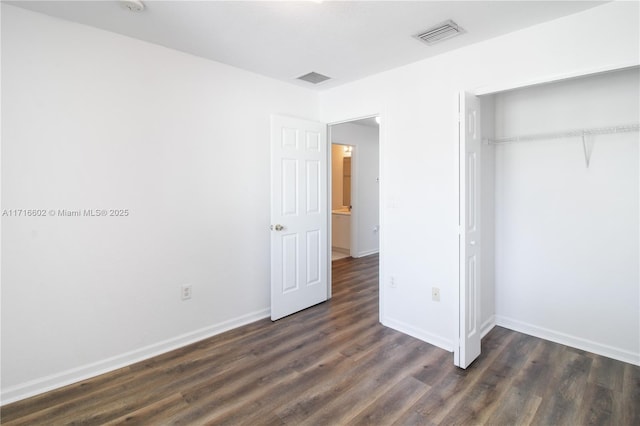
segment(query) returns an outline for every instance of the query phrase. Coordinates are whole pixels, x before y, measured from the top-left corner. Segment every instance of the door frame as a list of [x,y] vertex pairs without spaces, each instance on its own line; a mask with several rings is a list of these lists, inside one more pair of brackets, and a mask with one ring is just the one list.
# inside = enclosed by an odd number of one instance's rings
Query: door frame
[[[328,220],[328,241],[327,245],[328,253],[328,269],[327,273],[328,281],[328,291],[327,298],[330,299],[332,294],[331,284],[332,280],[332,267],[331,256],[332,240],[331,231],[333,226],[332,221],[331,201],[332,199],[332,180],[331,176],[332,168],[332,159],[331,155],[332,139],[332,126],[340,124],[344,124],[364,119],[379,117],[380,120],[378,128],[378,145],[379,157],[378,161],[379,191],[379,200],[378,204],[379,216],[379,228],[378,233],[379,245],[379,321],[383,324],[384,302],[384,255],[383,256],[384,215],[382,205],[384,190],[383,168],[384,136],[384,126],[385,120],[383,112],[369,112],[359,115],[355,115],[326,122],[327,128],[327,153],[328,157],[327,168],[327,177],[328,197],[327,206],[328,210],[327,214]],[[356,206],[353,199],[354,187],[356,192],[358,191],[357,180],[352,178],[352,206]],[[351,236],[357,235],[357,231],[353,230],[355,223],[357,226],[357,220],[352,215],[351,220],[352,229]],[[352,159],[352,176],[357,169],[358,156],[356,155],[355,165]],[[355,146],[354,151],[357,151],[357,146],[351,145]]]

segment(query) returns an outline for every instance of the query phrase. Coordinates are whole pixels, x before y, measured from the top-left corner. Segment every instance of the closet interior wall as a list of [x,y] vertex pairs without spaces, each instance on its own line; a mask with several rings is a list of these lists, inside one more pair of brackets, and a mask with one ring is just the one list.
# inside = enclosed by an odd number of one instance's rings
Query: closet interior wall
[[[590,136],[588,140],[592,151],[589,167],[585,162],[582,138],[572,137],[482,146],[482,219],[483,233],[481,310],[484,330],[489,330],[495,324],[635,364],[640,364],[640,219],[639,132]],[[520,89],[482,97],[483,139],[489,139],[622,125],[637,123],[640,116],[640,73],[638,67]]]

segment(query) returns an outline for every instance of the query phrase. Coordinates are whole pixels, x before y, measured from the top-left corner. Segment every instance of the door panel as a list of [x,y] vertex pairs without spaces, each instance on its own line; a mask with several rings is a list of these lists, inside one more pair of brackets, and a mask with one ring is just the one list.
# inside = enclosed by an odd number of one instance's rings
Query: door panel
[[321,263],[321,249],[320,232],[317,230],[307,231],[307,276],[306,285],[313,285],[320,284],[320,277],[321,279],[320,271],[322,266]]
[[294,159],[282,159],[282,168],[281,172],[282,186],[282,207],[281,216],[297,216],[297,210],[298,204],[297,200],[298,190],[297,191],[298,183],[298,177],[297,173],[298,165],[298,161]]
[[282,293],[285,294],[298,289],[298,254],[298,239],[296,234],[285,234],[280,237],[282,252]]
[[327,231],[328,227],[327,188],[327,153],[326,130],[323,124],[294,118],[273,115],[271,125],[271,224],[271,319],[276,320],[326,300],[328,295],[328,264]]
[[320,214],[321,196],[321,168],[320,161],[314,160],[308,161],[306,163],[306,181],[307,185],[306,196],[306,214]]
[[480,250],[481,246],[480,213],[480,167],[481,132],[480,125],[480,100],[471,94],[461,93],[459,100],[459,155],[460,188],[459,201],[460,205],[459,218],[460,222],[459,249],[460,280],[459,286],[458,332],[459,342],[454,353],[454,364],[462,368],[466,368],[481,354],[480,317],[479,313],[481,284],[480,279]]

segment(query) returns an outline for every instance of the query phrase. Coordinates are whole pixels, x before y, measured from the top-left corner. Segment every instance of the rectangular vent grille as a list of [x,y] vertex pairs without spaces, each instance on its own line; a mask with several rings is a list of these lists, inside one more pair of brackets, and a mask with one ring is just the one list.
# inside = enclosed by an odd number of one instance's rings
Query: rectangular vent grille
[[321,83],[330,79],[331,78],[315,72],[311,72],[307,74],[299,77],[297,79],[308,82],[313,84],[317,84]]
[[464,29],[459,26],[452,20],[449,20],[429,29],[422,33],[415,36],[418,39],[428,44],[428,45],[432,45],[437,43],[464,33]]

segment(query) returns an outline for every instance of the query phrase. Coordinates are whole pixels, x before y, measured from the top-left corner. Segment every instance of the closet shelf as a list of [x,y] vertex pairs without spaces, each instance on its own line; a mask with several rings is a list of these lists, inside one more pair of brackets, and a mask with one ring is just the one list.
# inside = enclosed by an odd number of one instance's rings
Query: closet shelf
[[573,137],[584,137],[592,135],[613,134],[617,133],[636,132],[640,131],[640,124],[635,123],[626,125],[607,127],[581,129],[563,132],[549,133],[534,134],[494,139],[484,139],[484,142],[493,145],[497,145],[507,143],[524,142],[538,140],[559,139]]

